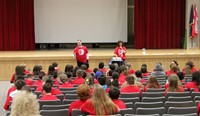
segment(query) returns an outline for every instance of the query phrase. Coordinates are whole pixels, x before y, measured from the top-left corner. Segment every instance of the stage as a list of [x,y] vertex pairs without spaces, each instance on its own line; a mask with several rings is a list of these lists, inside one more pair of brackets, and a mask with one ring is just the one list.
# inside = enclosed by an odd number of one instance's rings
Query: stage
[[[67,49],[65,50],[59,50],[37,51],[4,51],[0,52],[0,64],[1,68],[0,73],[0,80],[9,80],[14,73],[15,71],[15,66],[19,64],[25,63],[26,64],[28,69],[31,70],[35,64],[39,64],[43,66],[43,70],[47,73],[48,67],[53,61],[58,62],[60,70],[64,70],[66,64],[71,64],[76,65],[76,61],[73,57],[73,50],[71,49]],[[164,70],[169,70],[169,64],[170,64],[172,60],[177,60],[178,63],[180,68],[184,67],[186,62],[189,60],[193,61],[196,68],[200,68],[200,50],[198,49],[183,50],[183,49],[163,49],[156,50],[158,49],[152,50],[143,50],[127,49],[127,57],[126,62],[128,62],[132,64],[132,68],[136,70],[141,68],[141,64],[145,64],[144,63],[148,65],[148,71],[152,71],[156,62],[161,62],[163,65]],[[96,67],[98,67],[98,63],[102,61],[104,62],[106,66],[107,66],[111,59],[114,55],[114,49],[104,49],[101,48],[97,49],[89,49],[89,53],[90,59],[89,58],[90,68],[92,69]]]

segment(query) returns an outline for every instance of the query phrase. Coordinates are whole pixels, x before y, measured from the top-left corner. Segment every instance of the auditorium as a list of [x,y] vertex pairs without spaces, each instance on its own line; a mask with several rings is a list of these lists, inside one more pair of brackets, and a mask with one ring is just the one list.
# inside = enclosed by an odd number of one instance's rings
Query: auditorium
[[93,116],[97,115],[101,116],[105,115],[116,116],[200,116],[200,23],[199,19],[200,13],[200,0],[0,0],[0,65],[2,68],[0,71],[0,107],[0,116]]

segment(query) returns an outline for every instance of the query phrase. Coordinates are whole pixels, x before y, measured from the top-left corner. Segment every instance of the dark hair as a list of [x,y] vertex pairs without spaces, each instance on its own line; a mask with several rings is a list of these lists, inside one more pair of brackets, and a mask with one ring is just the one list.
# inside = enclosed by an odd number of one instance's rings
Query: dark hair
[[22,80],[20,79],[15,82],[15,86],[17,90],[21,90],[24,85],[25,87],[26,83]]
[[56,70],[53,74],[53,78],[56,79],[58,75],[58,72]]
[[86,71],[84,69],[83,71],[82,74],[83,72],[82,78],[84,78],[85,79],[87,75]]
[[114,80],[119,78],[119,73],[117,72],[113,72],[112,75],[112,79]]
[[17,80],[24,80],[25,78],[25,76],[23,75],[16,75],[15,79],[15,83]]
[[142,64],[141,67],[146,67],[147,69],[147,64]]
[[23,66],[18,66],[20,65],[16,66],[15,70],[15,74],[18,75],[25,75],[24,70],[25,70]]
[[39,79],[42,79],[43,76],[45,76],[45,73],[43,72],[39,72]]
[[76,73],[79,68],[77,65],[73,70],[73,77],[76,77]]
[[198,85],[200,85],[200,72],[199,71],[195,71],[194,73],[193,71],[192,77],[192,81],[196,83]]
[[98,68],[94,68],[93,71],[95,74],[98,70]]
[[53,62],[52,65],[53,67],[57,67],[58,65],[58,63],[57,62]]
[[89,67],[89,63],[87,62],[83,64],[85,64],[88,70]]
[[134,79],[135,81],[134,76],[130,75],[132,76],[127,76],[126,79],[127,83],[130,85],[134,84]]
[[99,66],[99,70],[100,69],[104,68],[104,63],[102,62],[100,62],[98,68]]
[[43,86],[43,90],[47,93],[51,93],[52,89],[52,85],[49,83],[45,83]]
[[121,67],[117,67],[114,71],[114,72],[118,72],[120,75],[122,71],[122,68]]
[[83,70],[79,69],[78,69],[76,73],[76,76],[81,77],[83,76]]
[[177,75],[181,81],[182,80],[184,79],[184,73],[179,71],[178,73],[177,71]]
[[194,65],[192,61],[189,61],[185,64],[188,65],[189,65],[191,69],[195,66]]
[[105,75],[101,74],[100,76],[99,74],[98,81],[100,85],[105,85],[106,83],[106,79]]
[[53,65],[50,65],[48,69],[48,75],[54,75],[55,69]]
[[111,88],[109,91],[109,95],[111,99],[118,99],[120,94],[120,90],[114,87],[115,88]]
[[71,65],[67,64],[65,67],[65,72],[72,72],[73,70],[73,65]]
[[119,83],[118,79],[114,79],[111,83],[111,85],[115,87],[119,87]]
[[148,72],[147,71],[147,67],[143,66],[141,68],[141,72],[144,73]]
[[65,73],[69,79],[70,78],[72,77],[72,73],[70,72],[65,72]]
[[45,83],[49,83],[53,88],[53,81],[51,79],[47,79]]
[[40,71],[40,67],[37,65],[36,64],[33,68],[33,75],[39,75]]
[[178,64],[176,60],[171,61],[174,62],[178,67]]
[[30,74],[29,74],[25,77],[28,78],[30,78],[34,75]]
[[84,64],[82,64],[80,68],[83,70],[87,70],[87,66]]
[[124,42],[123,41],[119,41],[118,40],[117,45],[119,48],[119,44],[122,43],[122,46],[124,46]]
[[109,70],[108,75],[108,76],[112,76],[112,74],[114,71],[113,70]]
[[115,70],[115,68],[116,68],[114,64],[112,64],[109,66],[111,70]]
[[135,73],[136,77],[138,77],[142,78],[142,74],[141,70],[137,70]]

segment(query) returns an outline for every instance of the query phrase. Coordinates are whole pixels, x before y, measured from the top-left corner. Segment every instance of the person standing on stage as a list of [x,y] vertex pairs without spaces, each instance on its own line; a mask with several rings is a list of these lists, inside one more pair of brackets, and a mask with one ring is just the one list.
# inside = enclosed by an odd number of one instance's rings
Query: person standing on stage
[[77,46],[74,50],[73,52],[75,59],[76,57],[77,62],[77,66],[79,66],[79,67],[83,64],[88,63],[88,59],[89,59],[88,55],[88,51],[87,47],[82,45],[82,41],[80,40],[77,41]]
[[126,54],[125,56],[126,52],[126,47],[124,45],[123,41],[118,41],[117,46],[115,49],[114,53],[116,56],[117,57],[121,57],[122,61],[123,61],[122,64],[124,65],[125,64]]

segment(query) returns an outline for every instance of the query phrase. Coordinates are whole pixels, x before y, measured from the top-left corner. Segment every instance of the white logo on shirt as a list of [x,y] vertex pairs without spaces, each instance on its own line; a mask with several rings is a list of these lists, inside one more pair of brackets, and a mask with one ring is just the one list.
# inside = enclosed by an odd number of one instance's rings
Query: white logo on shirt
[[79,49],[78,51],[79,55],[83,55],[84,54],[84,50],[83,49]]

